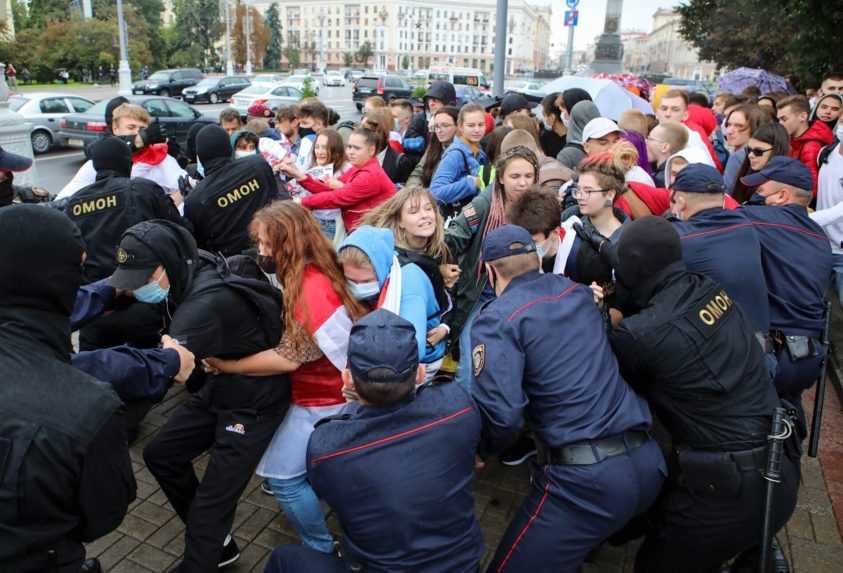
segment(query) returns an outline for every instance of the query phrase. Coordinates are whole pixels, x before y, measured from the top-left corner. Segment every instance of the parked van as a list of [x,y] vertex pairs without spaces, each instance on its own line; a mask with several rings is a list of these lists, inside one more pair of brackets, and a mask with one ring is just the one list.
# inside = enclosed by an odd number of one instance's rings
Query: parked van
[[429,71],[428,76],[428,84],[438,80],[445,80],[450,82],[455,85],[466,85],[477,88],[485,92],[490,89],[489,83],[482,71],[476,68],[468,68],[445,66],[432,66]]

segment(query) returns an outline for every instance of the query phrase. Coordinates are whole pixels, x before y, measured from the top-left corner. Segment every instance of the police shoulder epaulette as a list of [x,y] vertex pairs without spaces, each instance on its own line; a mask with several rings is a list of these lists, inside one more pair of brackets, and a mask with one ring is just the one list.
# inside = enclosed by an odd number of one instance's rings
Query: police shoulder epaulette
[[469,226],[473,228],[479,226],[480,222],[480,217],[475,208],[473,204],[469,204],[463,209],[463,213]]
[[319,420],[314,424],[314,428],[319,427],[319,426],[332,421],[343,420],[347,420],[351,419],[351,414],[339,414],[338,415],[328,416]]

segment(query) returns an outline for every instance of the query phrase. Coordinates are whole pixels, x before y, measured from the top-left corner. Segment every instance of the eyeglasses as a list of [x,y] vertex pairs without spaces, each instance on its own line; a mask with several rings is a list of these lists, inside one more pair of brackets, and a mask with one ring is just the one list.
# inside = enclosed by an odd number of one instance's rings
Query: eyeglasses
[[757,157],[761,157],[767,153],[773,150],[773,147],[765,149],[761,148],[755,148],[747,147],[747,153],[753,155]]
[[452,129],[456,127],[456,124],[434,124],[433,130],[436,131],[443,131],[448,129]]
[[590,194],[597,193],[605,193],[609,191],[609,189],[582,189],[578,187],[574,187],[572,191],[572,196],[576,199],[580,199],[587,198]]

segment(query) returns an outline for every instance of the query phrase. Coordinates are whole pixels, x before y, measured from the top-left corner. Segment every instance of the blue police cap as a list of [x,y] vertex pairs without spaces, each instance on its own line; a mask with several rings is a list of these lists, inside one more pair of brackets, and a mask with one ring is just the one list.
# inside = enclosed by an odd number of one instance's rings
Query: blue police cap
[[352,326],[348,350],[348,361],[349,369],[355,378],[369,382],[392,383],[402,383],[415,376],[419,361],[418,349],[415,329],[412,323],[385,309],[378,309],[363,317]]
[[491,262],[506,257],[533,252],[536,252],[536,247],[531,235],[527,230],[519,226],[507,224],[499,227],[492,231],[485,237],[482,248],[482,259],[486,262]]
[[805,190],[811,190],[813,186],[813,181],[810,170],[798,159],[785,156],[773,156],[761,171],[742,177],[741,182],[748,187],[757,187],[769,181],[774,181]]
[[674,191],[678,191],[692,193],[703,193],[720,194],[725,193],[725,187],[723,177],[717,169],[711,166],[700,163],[695,163],[687,166],[678,173],[671,187]]

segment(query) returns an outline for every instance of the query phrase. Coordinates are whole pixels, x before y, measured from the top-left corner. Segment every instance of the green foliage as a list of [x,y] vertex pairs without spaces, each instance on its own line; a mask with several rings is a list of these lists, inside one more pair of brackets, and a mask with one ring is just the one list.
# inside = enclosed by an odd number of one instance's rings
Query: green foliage
[[284,57],[287,59],[289,68],[294,68],[300,65],[301,58],[300,51],[296,48],[289,46],[283,50]]
[[421,86],[414,88],[411,94],[411,97],[422,99],[427,91],[426,87]]
[[199,58],[192,61],[191,65],[204,66],[219,61],[214,45],[221,36],[225,25],[220,23],[219,0],[173,0],[173,10],[176,17],[172,39],[173,43],[170,47],[173,57],[178,58],[194,57],[198,50]]
[[715,61],[720,67],[733,68],[742,66],[762,68],[788,77],[798,85],[809,87],[817,87],[823,75],[838,67],[839,56],[843,51],[843,13],[835,3],[826,3],[809,0],[784,0],[780,2],[770,2],[766,0],[689,0],[676,8],[681,14],[680,34],[699,50],[701,59]]
[[404,54],[401,60],[401,68],[407,71],[410,67],[410,59],[408,55]]
[[348,67],[352,66],[354,62],[354,53],[350,52],[346,52],[343,54],[344,62],[345,66]]
[[314,81],[312,77],[308,76],[304,81],[304,85],[303,94],[301,100],[309,97],[315,97],[317,94],[313,86]]
[[263,65],[265,69],[279,70],[281,66],[281,60],[283,56],[283,48],[282,44],[283,40],[282,27],[278,6],[274,1],[267,10],[264,17],[270,32],[270,37],[263,60]]
[[43,28],[51,21],[65,21],[69,19],[69,2],[66,0],[30,0],[28,8],[29,18],[29,22],[32,27]]
[[358,49],[355,55],[355,60],[360,63],[364,65],[368,65],[368,61],[374,54],[371,45],[369,41],[365,41]]
[[29,11],[27,4],[24,0],[12,0],[12,12],[15,30],[17,32],[21,32],[31,27],[31,23],[29,15]]

